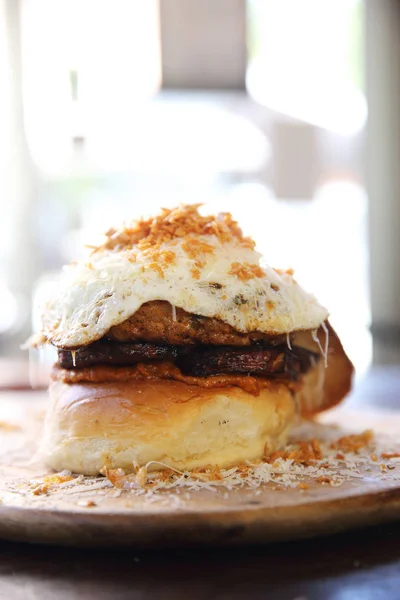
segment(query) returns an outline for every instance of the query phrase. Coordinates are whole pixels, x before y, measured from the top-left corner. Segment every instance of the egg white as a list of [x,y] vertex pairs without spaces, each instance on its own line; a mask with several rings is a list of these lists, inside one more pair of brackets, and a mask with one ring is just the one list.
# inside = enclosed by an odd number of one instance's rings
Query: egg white
[[255,264],[259,265],[261,256],[257,252],[234,241],[222,244],[213,234],[196,238],[214,246],[214,253],[203,255],[198,279],[194,278],[192,272],[196,262],[185,251],[179,238],[163,244],[159,251],[172,250],[176,257],[172,263],[162,267],[164,275],[156,269],[151,254],[138,250],[132,263],[132,251],[125,250],[111,251],[107,250],[97,251],[89,259],[67,267],[55,285],[43,309],[43,333],[48,342],[60,347],[72,348],[88,344],[104,336],[110,328],[124,321],[134,314],[143,303],[158,300],[168,301],[174,307],[179,307],[189,312],[222,320],[241,332],[258,331],[274,334],[290,333],[295,330],[317,328],[328,318],[328,311],[318,303],[315,297],[302,289],[289,273],[280,273],[268,266],[263,266],[264,276],[243,280],[230,272],[233,262]]

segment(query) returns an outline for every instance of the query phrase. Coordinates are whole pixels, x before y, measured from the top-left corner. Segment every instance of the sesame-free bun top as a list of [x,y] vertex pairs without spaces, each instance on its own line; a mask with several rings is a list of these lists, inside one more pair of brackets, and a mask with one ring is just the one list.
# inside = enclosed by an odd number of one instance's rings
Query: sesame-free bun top
[[258,331],[270,334],[289,333],[296,330],[316,329],[328,318],[328,312],[313,296],[304,291],[294,279],[292,272],[277,270],[260,262],[261,257],[251,239],[244,237],[237,224],[228,213],[211,216],[199,215],[197,204],[168,210],[164,208],[157,217],[108,231],[104,245],[94,249],[87,259],[66,267],[43,309],[43,328],[40,341],[49,342],[59,347],[70,348],[86,345],[103,337],[111,327],[121,323],[133,315],[144,303],[156,300],[168,301],[171,305],[205,317],[218,318],[241,332]]

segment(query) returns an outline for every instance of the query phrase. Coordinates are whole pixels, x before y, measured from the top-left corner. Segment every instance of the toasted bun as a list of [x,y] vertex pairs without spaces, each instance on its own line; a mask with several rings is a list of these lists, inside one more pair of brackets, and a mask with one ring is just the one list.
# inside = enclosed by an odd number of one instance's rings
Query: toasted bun
[[158,461],[178,469],[191,469],[209,464],[216,464],[223,467],[262,457],[266,448],[273,450],[285,443],[288,432],[295,416],[295,401],[289,389],[283,384],[272,384],[256,397],[236,387],[205,389],[175,381],[157,380],[94,384],[68,384],[56,382],[50,386],[51,406],[48,411],[42,448],[49,466],[57,470],[67,469],[74,472],[95,476],[103,467],[118,468],[131,471],[134,464],[143,465],[151,461]]

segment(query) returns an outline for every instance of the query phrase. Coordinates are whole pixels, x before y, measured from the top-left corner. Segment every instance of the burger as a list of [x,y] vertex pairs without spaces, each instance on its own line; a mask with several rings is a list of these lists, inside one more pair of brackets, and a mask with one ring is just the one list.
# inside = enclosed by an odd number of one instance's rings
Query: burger
[[263,263],[252,239],[245,237],[229,213],[204,217],[197,204],[162,210],[158,216],[108,231],[102,245],[91,249],[89,257],[66,267],[43,306],[41,332],[34,338],[33,345],[50,344],[57,349],[58,359],[51,371],[50,398],[42,446],[49,467],[95,476],[105,468],[121,468],[128,472],[142,465],[166,465],[183,471],[210,465],[224,467],[258,459],[283,446],[298,416],[309,417],[340,402],[350,389],[353,367],[328,321],[328,311],[298,284],[291,270],[278,270]]

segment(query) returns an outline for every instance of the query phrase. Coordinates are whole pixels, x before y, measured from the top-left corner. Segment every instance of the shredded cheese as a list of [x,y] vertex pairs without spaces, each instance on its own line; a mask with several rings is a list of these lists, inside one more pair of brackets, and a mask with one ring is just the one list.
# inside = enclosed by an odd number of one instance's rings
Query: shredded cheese
[[293,350],[292,349],[290,338],[290,333],[287,333],[286,335],[286,339],[287,345],[289,349],[289,350]]
[[[322,355],[324,359],[324,364],[326,369],[328,365],[328,361],[327,344],[325,340],[325,348],[323,348],[320,341],[318,337],[318,330],[314,328],[311,332],[312,337],[313,341],[317,344]],[[326,340],[328,340],[328,335],[326,332]]]
[[[244,489],[255,497],[291,489],[300,494],[314,494],[319,486],[336,487],[354,483],[372,488],[381,482],[386,482],[397,486],[400,479],[400,444],[395,436],[375,436],[368,430],[358,435],[338,430],[335,425],[322,425],[315,422],[304,422],[295,432],[297,442],[292,441],[283,451],[271,454],[263,459],[223,469],[213,464],[190,471],[176,469],[163,462],[151,461],[142,466],[134,463],[131,475],[120,469],[104,468],[102,477],[73,476],[67,471],[26,481],[28,496],[40,505],[60,495],[64,500],[68,497],[84,508],[98,506],[108,499],[121,496],[121,506],[127,509],[132,495],[132,506],[136,506],[137,496],[147,503],[156,503],[169,509],[185,508],[185,500],[193,501],[191,494],[204,491],[218,494],[219,501],[230,500],[237,489]],[[154,467],[161,469],[155,472]]]
[[[262,460],[243,464],[227,469],[221,469],[215,464],[191,471],[181,471],[159,461],[151,461],[139,470],[137,465],[133,474],[125,474],[122,469],[111,469],[103,471],[111,483],[122,490],[128,490],[132,493],[143,493],[150,494],[172,490],[188,489],[190,491],[208,490],[215,491],[219,488],[233,489],[239,487],[255,489],[266,484],[273,484],[273,489],[277,491],[284,488],[297,488],[304,491],[316,485],[340,486],[349,481],[363,478],[362,470],[375,470],[378,477],[383,475],[389,467],[383,462],[384,469],[372,457],[371,451],[380,452],[381,458],[398,454],[397,450],[390,453],[379,449],[371,431],[367,429],[364,433],[344,436],[335,441],[319,441],[315,438],[301,440],[288,446],[284,451],[274,453]],[[164,468],[162,471],[149,471],[151,465]],[[320,426],[310,424],[317,431]]]
[[324,354],[325,360],[325,366],[327,367],[328,360],[329,342],[329,330],[326,325],[324,321],[321,324],[322,329],[324,330],[325,336],[325,356]]

